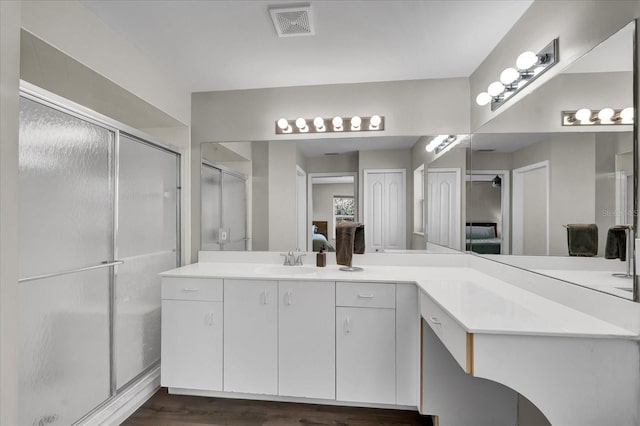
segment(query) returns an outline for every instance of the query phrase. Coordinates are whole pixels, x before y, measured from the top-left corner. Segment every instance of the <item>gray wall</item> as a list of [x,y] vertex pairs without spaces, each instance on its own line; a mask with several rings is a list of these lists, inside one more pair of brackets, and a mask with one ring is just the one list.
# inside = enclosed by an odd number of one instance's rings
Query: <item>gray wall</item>
[[17,254],[18,242],[17,230],[18,226],[18,149],[19,109],[18,100],[20,49],[20,24],[21,18],[20,3],[12,1],[0,1],[0,186],[0,379],[0,425],[18,425],[17,415],[18,407],[18,335],[17,322],[19,313],[18,296],[18,258]]

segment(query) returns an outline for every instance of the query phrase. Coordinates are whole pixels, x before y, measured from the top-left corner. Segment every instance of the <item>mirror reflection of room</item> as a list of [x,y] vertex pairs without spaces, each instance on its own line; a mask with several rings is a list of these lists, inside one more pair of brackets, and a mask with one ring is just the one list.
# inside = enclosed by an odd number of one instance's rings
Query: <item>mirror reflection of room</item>
[[469,138],[464,134],[444,152],[427,151],[427,145],[438,136],[423,136],[319,139],[313,140],[202,143],[201,198],[201,247],[205,250],[268,250],[335,251],[335,226],[344,221],[365,223],[366,252],[444,251],[461,250],[465,197],[464,184]]
[[[500,255],[496,259],[625,297],[631,297],[631,259],[633,234],[633,135],[631,123],[626,116],[632,105],[632,62],[633,24],[624,28],[476,132],[472,138],[473,150],[466,179],[468,204],[465,234],[465,246],[467,250],[487,256]],[[546,261],[538,256],[549,256]]]

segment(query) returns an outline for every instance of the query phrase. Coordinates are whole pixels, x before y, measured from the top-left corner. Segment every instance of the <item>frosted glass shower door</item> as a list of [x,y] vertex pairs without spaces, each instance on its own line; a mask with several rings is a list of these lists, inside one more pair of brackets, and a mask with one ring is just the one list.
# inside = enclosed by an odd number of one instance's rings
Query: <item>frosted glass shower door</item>
[[75,422],[110,397],[109,283],[111,270],[113,231],[113,187],[112,168],[115,133],[101,126],[23,97],[20,101],[19,165],[19,235],[20,301],[19,334],[20,338],[19,391],[19,425],[67,425]]
[[220,242],[221,210],[222,171],[205,163],[202,163],[201,170],[201,246],[202,250],[218,251],[222,249]]
[[218,168],[203,161],[201,171],[201,246],[203,250],[245,251],[247,246],[247,212],[246,189],[246,179],[240,176]]
[[121,134],[119,144],[118,189],[118,214],[116,246],[117,257],[125,263],[116,267],[115,283],[114,338],[116,387],[119,389],[160,360],[160,280],[158,273],[177,267],[179,263],[178,213],[179,209],[179,155]]
[[222,176],[222,227],[227,231],[227,240],[224,247],[224,250],[242,251],[246,250],[246,183],[246,179],[227,173],[223,173]]

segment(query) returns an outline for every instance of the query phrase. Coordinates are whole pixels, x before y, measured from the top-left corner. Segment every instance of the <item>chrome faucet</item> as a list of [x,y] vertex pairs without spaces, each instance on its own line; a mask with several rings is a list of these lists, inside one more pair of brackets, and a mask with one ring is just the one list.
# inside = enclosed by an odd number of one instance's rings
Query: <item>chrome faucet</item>
[[289,252],[285,254],[283,253],[280,255],[285,257],[284,262],[283,264],[287,266],[299,266],[303,265],[302,258],[302,257],[306,255],[307,254],[301,253],[300,253],[296,255],[293,251],[289,251]]

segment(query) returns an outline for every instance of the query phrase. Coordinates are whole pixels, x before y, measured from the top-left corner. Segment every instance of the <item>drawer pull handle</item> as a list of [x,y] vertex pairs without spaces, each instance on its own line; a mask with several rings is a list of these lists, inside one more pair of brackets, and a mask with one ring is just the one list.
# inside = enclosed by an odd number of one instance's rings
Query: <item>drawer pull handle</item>
[[195,292],[199,291],[199,288],[183,288],[182,291],[185,292]]
[[351,330],[350,318],[351,317],[347,316],[345,322],[345,333],[348,334],[352,331]]
[[441,324],[440,320],[436,317],[434,316],[430,316],[429,319],[432,323],[440,325]]
[[266,291],[263,291],[261,297],[262,295],[262,303],[263,305],[267,305],[268,303],[268,291],[264,290]]
[[370,299],[374,298],[374,295],[372,294],[364,294],[358,293],[357,297],[359,298],[363,298]]
[[208,316],[208,322],[209,326],[213,326],[214,324],[214,313],[215,312],[211,311]]
[[291,291],[287,291],[285,294],[285,304],[289,306],[290,305],[292,305],[292,293]]

